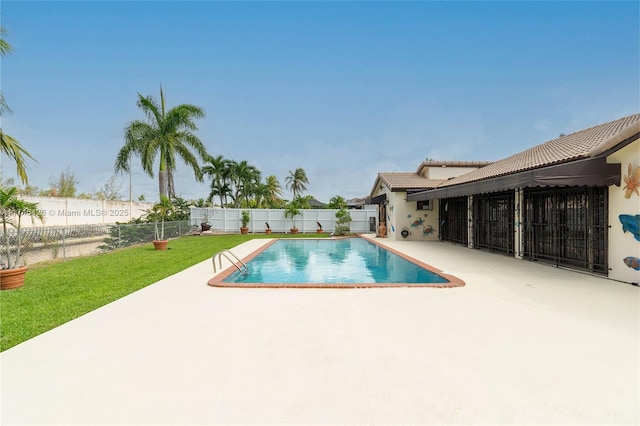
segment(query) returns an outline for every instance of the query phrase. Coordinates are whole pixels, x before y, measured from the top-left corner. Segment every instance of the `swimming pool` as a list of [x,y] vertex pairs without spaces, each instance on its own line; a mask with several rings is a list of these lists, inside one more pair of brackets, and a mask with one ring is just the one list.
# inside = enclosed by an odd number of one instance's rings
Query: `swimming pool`
[[460,280],[442,273],[425,264],[409,260],[399,253],[394,252],[363,238],[345,238],[341,239],[283,239],[273,241],[249,260],[245,259],[249,273],[243,273],[232,267],[208,283],[215,286],[236,287],[258,286],[273,287],[363,287],[386,286],[425,286],[448,287],[464,285]]

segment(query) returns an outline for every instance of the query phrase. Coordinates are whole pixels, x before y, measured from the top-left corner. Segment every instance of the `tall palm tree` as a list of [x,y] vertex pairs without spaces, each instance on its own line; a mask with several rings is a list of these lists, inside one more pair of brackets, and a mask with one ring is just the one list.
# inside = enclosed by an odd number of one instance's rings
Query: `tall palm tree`
[[275,175],[271,175],[266,178],[267,193],[268,192],[267,198],[270,205],[274,205],[279,197],[281,197],[283,193],[280,183]]
[[233,191],[232,197],[235,208],[240,207],[243,201],[247,204],[254,188],[260,181],[260,171],[254,166],[250,165],[247,161],[244,160],[239,162],[234,161],[230,161],[230,173],[229,177]]
[[216,194],[220,199],[220,204],[223,208],[226,201],[222,199],[227,196],[229,185],[226,183],[228,172],[227,162],[221,154],[215,157],[209,156],[206,161],[201,170],[203,175],[211,178],[211,183],[210,187],[211,189],[210,200],[213,204],[213,198]]
[[180,157],[188,165],[192,167],[197,180],[201,182],[202,178],[198,160],[192,151],[204,160],[208,157],[204,143],[193,133],[198,129],[194,120],[206,116],[200,107],[189,104],[180,104],[167,111],[165,107],[165,97],[161,86],[160,91],[160,104],[151,96],[145,97],[138,93],[137,105],[142,109],[146,116],[147,122],[137,120],[130,123],[125,130],[125,142],[118,154],[114,168],[118,172],[128,172],[130,167],[129,159],[134,156],[140,157],[141,164],[146,174],[153,178],[154,174],[153,170],[155,158],[159,153],[159,164],[158,171],[160,200],[164,197],[168,198],[169,175],[176,170],[176,157]]
[[306,184],[310,183],[309,182],[306,173],[302,168],[298,168],[293,172],[289,170],[289,176],[286,177],[285,180],[287,188],[291,190],[293,194],[293,198],[297,198],[301,193],[307,189]]
[[[4,130],[0,127],[0,155],[4,153],[16,163],[16,172],[22,183],[26,184],[28,183],[28,179],[26,171],[27,166],[25,157],[35,161],[35,160],[18,141],[2,131]],[[0,56],[4,56],[13,50],[7,41],[1,36],[7,33],[6,29],[0,26]],[[2,93],[0,91],[0,117],[5,113],[12,113]]]
[[243,193],[245,204],[249,206],[249,201],[250,197],[255,196],[258,200],[263,197],[265,192],[261,186],[261,173],[255,166],[249,165],[246,172],[242,177]]
[[269,189],[266,183],[258,182],[254,187],[252,193],[254,197],[255,203],[255,208],[268,208]]

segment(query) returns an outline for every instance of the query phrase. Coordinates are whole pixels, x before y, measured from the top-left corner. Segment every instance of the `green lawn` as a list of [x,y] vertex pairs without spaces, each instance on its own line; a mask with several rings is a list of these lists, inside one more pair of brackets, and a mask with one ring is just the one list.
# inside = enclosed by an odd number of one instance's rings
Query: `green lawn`
[[[209,258],[218,251],[230,248],[253,238],[290,237],[289,235],[220,235],[215,236],[185,237],[170,241],[168,251],[155,251],[152,244],[118,250],[110,253],[74,259],[61,263],[31,265],[22,288],[0,292],[0,352],[91,311]],[[315,237],[317,236],[300,234],[296,237]]]

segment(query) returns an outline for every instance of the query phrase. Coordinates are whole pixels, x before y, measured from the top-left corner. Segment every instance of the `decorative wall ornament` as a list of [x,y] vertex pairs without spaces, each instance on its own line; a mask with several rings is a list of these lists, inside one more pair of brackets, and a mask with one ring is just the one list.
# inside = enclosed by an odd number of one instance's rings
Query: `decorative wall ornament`
[[623,233],[630,232],[634,237],[638,241],[640,241],[640,215],[631,216],[633,215],[619,214],[619,219],[622,225]]
[[631,163],[629,163],[628,168],[628,174],[623,177],[625,184],[623,188],[625,191],[625,198],[629,199],[633,193],[640,196],[640,166],[636,166],[634,170]]
[[623,261],[628,267],[633,269],[636,270],[640,270],[640,258],[636,257],[629,256],[624,258]]
[[423,218],[419,217],[421,218],[419,218],[411,223],[410,226],[413,227],[417,227],[421,226],[424,222]]

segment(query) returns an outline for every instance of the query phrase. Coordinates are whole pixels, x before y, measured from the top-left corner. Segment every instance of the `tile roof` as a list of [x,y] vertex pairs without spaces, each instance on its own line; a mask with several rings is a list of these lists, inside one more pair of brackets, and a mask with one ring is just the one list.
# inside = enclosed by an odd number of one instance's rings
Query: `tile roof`
[[579,159],[594,157],[599,155],[640,131],[640,114],[635,114],[551,140],[509,157],[495,162],[471,172],[444,182],[438,187],[442,187],[482,180],[538,168],[554,164],[564,163]]
[[421,162],[417,169],[416,173],[420,174],[425,167],[474,167],[484,167],[494,162],[492,161],[442,161],[430,160],[426,160]]
[[378,173],[378,178],[392,191],[400,191],[408,189],[429,189],[434,188],[446,180],[444,179],[429,179],[415,173],[407,172],[390,172],[384,173]]

